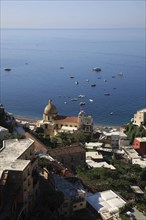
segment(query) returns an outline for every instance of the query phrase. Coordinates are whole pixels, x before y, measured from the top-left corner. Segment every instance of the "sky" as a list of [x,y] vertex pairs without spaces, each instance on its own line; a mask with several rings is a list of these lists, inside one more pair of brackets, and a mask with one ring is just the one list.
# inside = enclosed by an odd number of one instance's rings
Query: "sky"
[[96,0],[92,1],[86,0],[78,1],[80,0],[65,0],[67,1],[59,0],[45,0],[47,1],[39,0],[16,0],[18,1],[10,0],[1,0],[1,28],[142,28],[146,26],[146,15],[145,0]]

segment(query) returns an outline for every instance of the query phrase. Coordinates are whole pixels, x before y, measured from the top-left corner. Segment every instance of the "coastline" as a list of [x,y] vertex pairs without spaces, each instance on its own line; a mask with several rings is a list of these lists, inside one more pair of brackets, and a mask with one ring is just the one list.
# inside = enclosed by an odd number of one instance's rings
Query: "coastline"
[[16,120],[25,121],[31,123],[35,123],[40,119],[38,118],[33,117],[35,118],[32,117],[19,115],[18,115],[14,115],[14,117]]
[[[14,115],[14,116],[16,120],[25,121],[29,123],[35,123],[39,120],[40,120],[42,119],[33,117],[18,115]],[[118,129],[122,126],[124,125],[113,125],[109,124],[111,125],[107,124],[100,124],[96,123],[92,126],[96,129],[102,129],[108,127],[106,128],[111,128],[112,129],[113,128]]]

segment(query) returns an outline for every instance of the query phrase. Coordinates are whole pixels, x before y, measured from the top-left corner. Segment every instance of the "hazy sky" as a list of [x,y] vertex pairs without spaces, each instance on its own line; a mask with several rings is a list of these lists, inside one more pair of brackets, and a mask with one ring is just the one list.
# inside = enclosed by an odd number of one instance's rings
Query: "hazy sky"
[[15,1],[11,0],[1,0],[1,27],[4,28],[130,28],[138,28],[145,27],[145,18],[146,20],[145,11],[145,0],[113,0],[96,0],[92,1],[84,0],[81,1],[77,0],[55,1],[45,0],[47,1],[39,0],[35,1],[27,0],[19,0]]

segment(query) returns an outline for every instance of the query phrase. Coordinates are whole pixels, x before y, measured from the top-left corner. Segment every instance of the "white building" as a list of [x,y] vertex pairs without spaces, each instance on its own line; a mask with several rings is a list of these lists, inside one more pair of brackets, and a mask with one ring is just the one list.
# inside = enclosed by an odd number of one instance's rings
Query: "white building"
[[138,164],[141,168],[145,168],[146,166],[146,158],[136,158],[138,159],[135,158],[133,159],[132,160],[132,164]]
[[134,149],[130,146],[125,146],[124,148],[123,146],[124,153],[125,151],[125,155],[132,163],[133,164],[138,164],[141,168],[145,168],[146,166],[146,158],[142,158],[135,149]]
[[15,212],[19,212],[19,216],[27,214],[32,207],[35,201],[38,194],[39,188],[39,184],[38,180],[37,169],[38,163],[34,153],[34,141],[30,139],[11,139],[3,141],[3,146],[0,150],[0,190],[1,188],[0,195],[0,202],[1,206],[0,219],[5,219],[5,216],[10,216],[8,219],[15,219],[12,216]]
[[95,213],[99,213],[104,220],[109,220],[116,219],[117,216],[118,218],[119,213],[119,209],[125,205],[126,203],[121,197],[111,190],[107,190],[107,191],[100,192],[89,196],[86,198],[87,202],[92,209]]
[[100,153],[96,151],[89,151],[91,152],[86,152],[86,159],[93,159],[95,161],[99,161],[103,160],[103,155]]
[[90,143],[85,143],[85,148],[91,150],[96,150],[101,147],[102,147],[103,143],[97,142],[88,142]]
[[114,148],[119,148],[120,146],[119,141],[126,141],[127,139],[127,135],[125,133],[118,131],[113,131],[111,132],[103,132],[104,135],[106,139],[110,141],[111,146]]
[[146,108],[145,108],[143,109],[142,109],[138,111],[136,111],[138,112],[134,114],[134,120],[133,124],[140,126],[140,125],[145,124],[146,124]]
[[68,217],[72,215],[73,212],[86,208],[86,192],[84,190],[77,187],[68,181],[64,179],[64,178],[57,175],[54,175],[53,177],[54,179],[56,190],[62,191],[64,195],[64,202],[61,206],[58,211],[59,211],[60,216]]
[[89,168],[103,168],[101,167],[107,168],[113,170],[117,169],[112,165],[111,165],[106,162],[96,162],[91,159],[86,159],[86,162]]
[[9,134],[9,130],[1,126],[0,127],[0,140],[3,140],[5,136]]

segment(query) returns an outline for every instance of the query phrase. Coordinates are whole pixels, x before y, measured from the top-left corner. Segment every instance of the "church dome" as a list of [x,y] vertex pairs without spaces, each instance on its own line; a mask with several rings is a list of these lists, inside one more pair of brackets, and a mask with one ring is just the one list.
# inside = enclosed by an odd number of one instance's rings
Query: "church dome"
[[56,107],[55,106],[52,102],[52,100],[49,100],[48,105],[45,107],[44,112],[45,115],[54,115],[55,114],[56,115],[58,113]]

